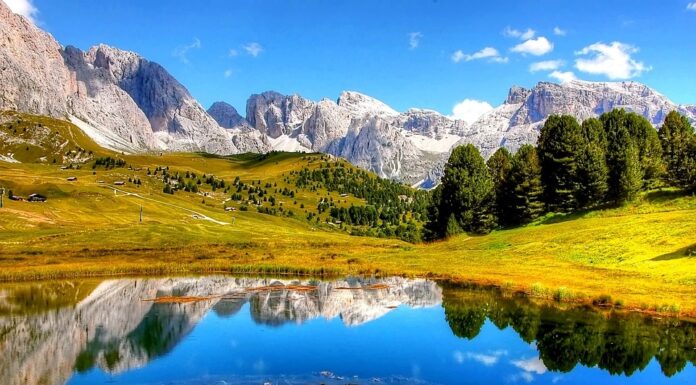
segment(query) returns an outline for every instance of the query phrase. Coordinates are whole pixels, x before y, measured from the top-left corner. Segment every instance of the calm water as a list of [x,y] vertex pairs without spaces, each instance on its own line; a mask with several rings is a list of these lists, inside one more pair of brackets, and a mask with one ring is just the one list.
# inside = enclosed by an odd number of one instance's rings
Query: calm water
[[[696,325],[671,319],[649,319],[636,315],[604,314],[591,310],[537,305],[523,298],[502,297],[490,291],[443,287],[429,281],[396,278],[380,280],[350,279],[326,282],[221,277],[49,282],[0,286],[0,384],[74,384],[322,384],[696,384]],[[206,300],[187,303],[156,303],[142,300],[169,296],[215,296]],[[287,287],[294,284],[316,286],[313,290]]]

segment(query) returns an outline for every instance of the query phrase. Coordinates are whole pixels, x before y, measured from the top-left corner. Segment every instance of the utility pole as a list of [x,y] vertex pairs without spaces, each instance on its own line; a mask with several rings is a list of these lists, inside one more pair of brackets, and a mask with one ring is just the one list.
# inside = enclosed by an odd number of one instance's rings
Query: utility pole
[[139,220],[141,224],[143,220],[143,208],[141,204],[140,206],[140,216]]
[[3,208],[4,206],[3,198],[5,193],[5,189],[4,188],[0,188],[0,208]]

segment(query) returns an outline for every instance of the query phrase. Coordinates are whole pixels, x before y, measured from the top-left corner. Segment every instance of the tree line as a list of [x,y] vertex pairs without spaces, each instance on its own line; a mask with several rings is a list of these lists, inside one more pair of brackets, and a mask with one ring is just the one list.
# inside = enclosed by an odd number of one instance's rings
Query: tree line
[[579,123],[572,115],[549,116],[541,129],[537,146],[524,145],[513,155],[505,147],[498,150],[485,162],[478,149],[471,144],[455,148],[446,164],[441,184],[433,191],[423,235],[427,239],[443,238],[462,232],[485,234],[498,227],[508,227],[526,224],[549,212],[567,213],[609,205],[618,205],[635,200],[640,191],[663,186],[674,186],[691,193],[696,192],[696,133],[687,118],[674,111],[668,114],[659,130],[655,130],[648,120],[637,114],[617,109]]

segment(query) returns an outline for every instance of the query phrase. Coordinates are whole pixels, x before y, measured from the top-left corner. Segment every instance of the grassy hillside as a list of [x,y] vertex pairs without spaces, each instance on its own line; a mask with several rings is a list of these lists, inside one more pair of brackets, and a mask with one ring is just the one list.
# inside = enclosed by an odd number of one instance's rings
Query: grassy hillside
[[[511,291],[523,290],[535,296],[564,301],[613,303],[628,307],[696,315],[696,259],[692,251],[696,246],[696,199],[669,190],[645,194],[636,204],[620,208],[565,216],[548,216],[528,226],[477,237],[462,236],[432,244],[409,243],[392,238],[358,237],[349,235],[352,226],[331,219],[330,208],[365,207],[374,196],[360,198],[354,193],[340,193],[335,189],[347,189],[353,179],[317,178],[298,184],[298,177],[303,170],[345,169],[360,172],[347,163],[321,155],[283,154],[219,157],[202,154],[122,155],[101,149],[69,124],[59,131],[48,120],[44,124],[63,139],[36,146],[32,157],[20,158],[21,144],[7,151],[11,129],[4,123],[0,168],[0,185],[20,196],[38,192],[48,197],[47,203],[5,200],[5,207],[0,210],[0,279],[7,280],[106,274],[147,273],[185,273],[218,271],[320,274],[389,274],[425,276],[496,285]],[[180,190],[165,194],[164,169],[172,179],[183,180],[184,186],[197,185],[198,192]],[[260,207],[276,210],[273,216],[260,212],[249,199],[249,189],[268,190],[265,201],[255,194]],[[58,158],[54,164],[49,158],[81,148],[84,159]],[[96,160],[108,157],[124,160],[122,167],[95,165]],[[24,117],[26,127],[37,127],[37,117]],[[400,220],[417,222],[417,209]],[[7,162],[8,153],[31,163]],[[318,214],[318,206],[326,201],[334,205]],[[35,141],[33,133],[17,131],[29,141]],[[242,199],[230,199],[241,186]],[[400,187],[384,187],[391,194]],[[281,193],[285,190],[294,192],[292,197]]]

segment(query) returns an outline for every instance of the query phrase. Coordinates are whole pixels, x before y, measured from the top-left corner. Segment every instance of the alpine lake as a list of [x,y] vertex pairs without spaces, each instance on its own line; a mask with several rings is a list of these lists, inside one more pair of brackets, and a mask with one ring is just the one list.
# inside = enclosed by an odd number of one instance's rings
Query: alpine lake
[[333,280],[259,277],[236,277],[222,275],[195,277],[138,277],[9,283],[0,285],[0,385],[160,384],[189,385],[284,384],[696,384],[696,323],[669,317],[649,317],[641,314],[576,305],[533,301],[527,297],[484,288],[456,286],[422,279],[392,278],[349,278]]

